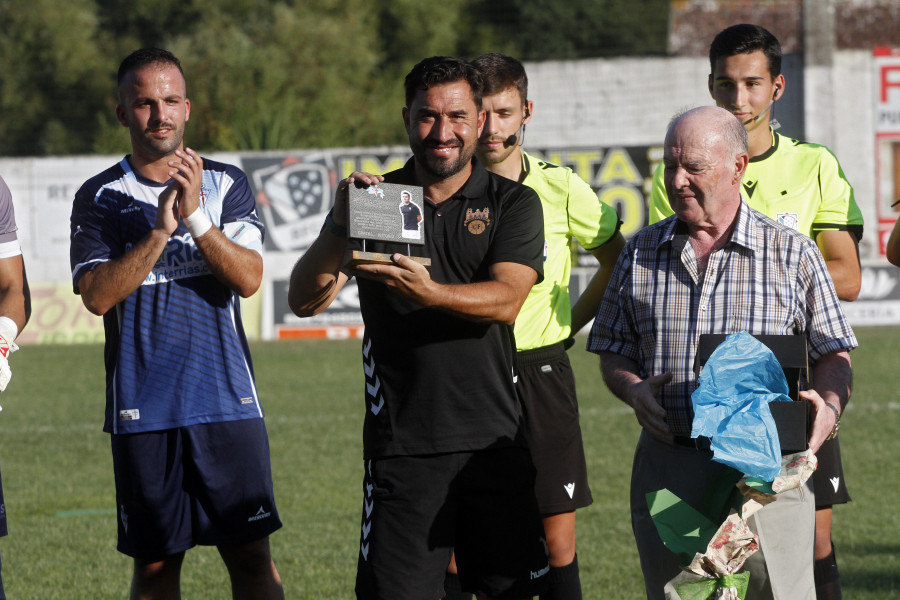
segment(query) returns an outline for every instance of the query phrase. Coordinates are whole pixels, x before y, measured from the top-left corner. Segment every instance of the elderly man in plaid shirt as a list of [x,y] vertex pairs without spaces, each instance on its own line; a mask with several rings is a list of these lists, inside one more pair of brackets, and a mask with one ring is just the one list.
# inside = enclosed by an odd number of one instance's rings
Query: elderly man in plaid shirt
[[[588,340],[588,350],[599,354],[604,379],[611,391],[633,408],[643,429],[635,453],[631,486],[632,523],[641,561],[648,599],[663,599],[665,583],[679,573],[679,558],[664,547],[647,510],[645,494],[665,487],[697,509],[724,466],[711,460],[712,453],[690,437],[692,420],[691,394],[698,384],[692,370],[699,336],[707,333],[800,334],[807,336],[813,388],[800,394],[811,403],[814,416],[809,443],[814,452],[834,431],[850,392],[851,368],[849,353],[858,343],[843,313],[820,252],[809,238],[774,222],[741,202],[740,185],[748,160],[746,131],[734,116],[718,107],[701,107],[674,118],[666,135],[664,154],[666,190],[675,215],[645,229],[632,238],[619,258]],[[809,487],[783,493],[749,521],[760,538],[761,550],[744,565],[751,573],[747,599],[767,598],[797,600],[814,599],[812,543],[814,532],[814,498]]]

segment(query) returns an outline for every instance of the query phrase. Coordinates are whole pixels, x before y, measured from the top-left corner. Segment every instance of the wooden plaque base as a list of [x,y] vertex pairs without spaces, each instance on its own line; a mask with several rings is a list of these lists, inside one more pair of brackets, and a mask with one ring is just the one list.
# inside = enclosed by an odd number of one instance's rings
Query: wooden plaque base
[[[352,257],[345,266],[352,267],[361,264],[393,264],[391,258],[391,254],[361,251],[356,250],[352,252]],[[426,267],[431,267],[431,259],[426,257],[407,256],[412,260]]]

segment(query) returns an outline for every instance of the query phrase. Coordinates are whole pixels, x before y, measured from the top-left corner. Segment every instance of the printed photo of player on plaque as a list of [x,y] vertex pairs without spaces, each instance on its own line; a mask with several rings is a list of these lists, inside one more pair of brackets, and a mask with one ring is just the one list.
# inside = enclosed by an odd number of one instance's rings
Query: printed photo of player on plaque
[[408,190],[401,190],[401,202],[399,207],[402,223],[402,235],[404,239],[420,240],[421,236],[421,230],[422,212],[420,206],[412,202],[411,192]]
[[406,255],[425,266],[430,266],[431,260],[425,257],[417,256],[416,247],[425,246],[425,233],[423,219],[423,191],[422,187],[384,183],[363,187],[351,186],[349,190],[348,217],[349,237],[362,241],[362,250],[353,250],[350,264],[371,263],[391,263],[390,253],[369,251],[366,247],[367,241],[394,242],[406,245]]

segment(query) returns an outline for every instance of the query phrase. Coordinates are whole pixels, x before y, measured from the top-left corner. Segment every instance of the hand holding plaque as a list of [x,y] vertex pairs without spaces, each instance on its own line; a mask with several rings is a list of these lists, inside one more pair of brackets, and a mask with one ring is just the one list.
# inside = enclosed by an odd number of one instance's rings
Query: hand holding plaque
[[366,187],[351,186],[349,190],[348,213],[348,237],[362,240],[362,250],[354,250],[348,265],[371,263],[392,264],[390,253],[367,251],[366,246],[367,241],[393,242],[407,245],[407,255],[413,260],[427,267],[431,265],[431,259],[413,255],[413,247],[422,247],[425,243],[425,230],[423,220],[424,195],[422,187],[385,183],[380,183]]

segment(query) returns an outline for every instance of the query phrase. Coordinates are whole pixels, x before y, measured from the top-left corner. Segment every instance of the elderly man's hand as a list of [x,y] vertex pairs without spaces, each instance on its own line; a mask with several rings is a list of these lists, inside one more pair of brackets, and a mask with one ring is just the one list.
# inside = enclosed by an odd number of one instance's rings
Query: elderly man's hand
[[665,409],[661,406],[658,399],[662,387],[672,380],[672,373],[666,373],[661,375],[651,376],[635,384],[630,388],[627,400],[628,404],[633,408],[636,417],[641,426],[653,437],[668,444],[674,444],[674,437],[665,419],[666,415]]
[[[836,401],[828,403],[814,390],[800,391],[799,396],[803,399],[810,401],[813,406],[815,412],[809,442],[809,446],[813,453],[817,453],[821,446],[828,438],[833,430],[837,420],[837,416],[840,412],[840,403]],[[835,408],[833,409],[828,406],[829,405]]]

